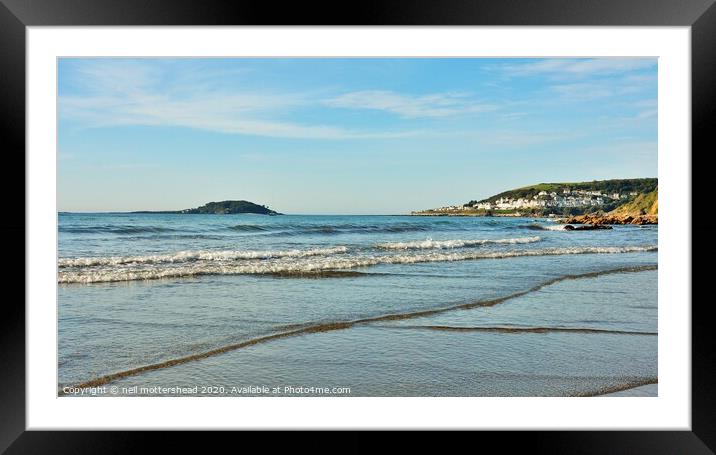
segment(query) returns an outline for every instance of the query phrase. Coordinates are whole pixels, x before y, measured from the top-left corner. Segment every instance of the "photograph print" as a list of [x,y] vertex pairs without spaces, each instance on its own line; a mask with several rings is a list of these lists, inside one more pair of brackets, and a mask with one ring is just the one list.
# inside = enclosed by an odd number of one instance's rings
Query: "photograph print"
[[58,397],[202,396],[357,397],[513,397],[658,396],[657,353],[658,267],[657,58],[98,58],[58,58],[57,249]]

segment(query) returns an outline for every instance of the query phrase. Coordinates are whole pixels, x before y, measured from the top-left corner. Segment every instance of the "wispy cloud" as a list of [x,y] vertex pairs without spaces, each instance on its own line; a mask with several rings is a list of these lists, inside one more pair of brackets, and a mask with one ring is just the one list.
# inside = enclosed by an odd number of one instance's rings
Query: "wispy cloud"
[[591,76],[599,76],[621,74],[633,71],[654,68],[658,61],[654,58],[594,58],[592,59],[545,59],[515,64],[502,65],[502,69],[509,75],[516,76],[531,76],[537,74],[556,76],[566,76],[571,77],[580,76],[584,77]]
[[573,101],[581,101],[613,96],[615,93],[614,87],[607,85],[595,83],[576,83],[572,84],[563,84],[551,86],[551,89],[563,98]]
[[275,104],[271,97],[246,97],[239,95],[208,95],[193,99],[175,100],[165,96],[143,95],[137,95],[123,98],[115,97],[64,97],[59,104],[62,117],[80,121],[85,126],[90,128],[134,125],[183,127],[222,133],[291,138],[336,139],[383,138],[402,137],[416,134],[410,131],[384,132],[359,131],[324,125],[310,125],[262,119],[273,110],[289,106],[281,103]]
[[526,112],[507,112],[509,113],[504,113],[499,115],[499,119],[507,121],[516,120],[518,120],[527,117],[529,114]]
[[538,132],[516,131],[499,130],[495,131],[490,131],[479,133],[475,133],[474,137],[481,143],[489,145],[504,147],[526,147],[540,144],[561,142],[571,140],[582,135],[583,133],[559,131],[559,132]]
[[643,119],[655,117],[657,116],[657,109],[650,109],[639,112],[636,117],[638,119]]
[[588,81],[550,85],[550,89],[555,92],[563,98],[574,101],[580,101],[634,94],[656,88],[656,79],[654,76],[629,75],[614,78],[602,79],[593,79]]
[[658,112],[658,104],[657,99],[645,99],[632,104],[635,107],[642,110],[636,114],[636,119],[644,119],[651,118],[657,116]]
[[441,93],[413,96],[390,91],[374,90],[365,90],[346,93],[325,101],[326,106],[340,108],[378,110],[388,112],[406,118],[429,118],[444,117],[477,113],[495,110],[495,105],[479,103],[471,98],[467,93]]
[[160,168],[161,166],[157,164],[151,163],[98,163],[90,166],[97,168],[108,170],[123,170],[132,171],[144,169],[151,169]]
[[167,84],[158,68],[134,62],[92,63],[82,66],[79,73],[87,91],[84,95],[62,96],[59,103],[61,118],[77,121],[84,127],[90,128],[131,125],[184,127],[223,133],[289,138],[328,139],[394,138],[417,135],[416,131],[365,131],[320,124],[306,124],[279,119],[295,108],[309,105],[316,102],[309,94],[293,93],[246,93],[239,90],[221,91],[204,89],[205,84],[198,83],[193,91],[184,84]]
[[[259,84],[248,87],[244,82],[252,68],[233,68],[228,78],[226,68],[199,63],[99,59],[80,62],[64,77],[73,77],[75,90],[66,90],[59,99],[60,119],[73,122],[73,128],[99,128],[121,126],[146,126],[179,127],[228,134],[281,138],[334,140],[372,139],[443,136],[450,137],[466,137],[495,121],[521,121],[525,118],[537,118],[532,107],[539,106],[539,115],[545,117],[556,106],[563,107],[575,101],[609,98],[619,101],[619,97],[628,94],[649,97],[643,90],[656,88],[655,71],[639,71],[656,65],[656,59],[605,59],[545,59],[501,64],[501,68],[514,75],[555,75],[542,82],[533,98],[505,100],[492,92],[488,102],[478,98],[471,87],[461,87],[455,91],[411,93],[409,88],[400,91],[370,90],[338,91],[337,87],[315,89],[311,92],[293,88],[277,88],[276,84]],[[383,112],[395,117],[398,122],[377,122],[351,123],[350,116],[334,115],[338,109]],[[531,137],[516,131],[509,134],[498,134],[488,140],[498,145],[515,143],[526,144],[551,140],[551,134]],[[647,120],[656,114],[656,103],[649,106],[632,106],[629,115]],[[414,120],[456,119],[450,126]]]
[[658,141],[645,141],[631,140],[627,137],[612,143],[594,145],[582,148],[579,152],[586,155],[606,157],[612,160],[623,160],[627,159],[637,163],[650,163],[655,168],[657,164],[658,146]]

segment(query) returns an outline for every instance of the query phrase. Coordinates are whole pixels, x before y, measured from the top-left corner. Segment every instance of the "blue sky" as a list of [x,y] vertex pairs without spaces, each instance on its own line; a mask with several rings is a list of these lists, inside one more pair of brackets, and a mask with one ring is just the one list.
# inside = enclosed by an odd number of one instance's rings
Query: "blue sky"
[[534,183],[657,176],[657,62],[656,58],[540,59],[140,59],[66,58],[59,60],[58,211],[172,210],[198,206],[210,201],[243,199],[266,205],[284,213],[323,214],[381,214],[400,213],[481,199],[505,190]]

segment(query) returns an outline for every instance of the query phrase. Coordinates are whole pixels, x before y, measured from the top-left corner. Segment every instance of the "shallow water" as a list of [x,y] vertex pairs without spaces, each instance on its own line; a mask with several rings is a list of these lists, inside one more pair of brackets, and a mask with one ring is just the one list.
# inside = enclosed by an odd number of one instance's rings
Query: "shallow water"
[[[579,395],[642,381],[655,381],[657,369],[657,229],[623,225],[612,230],[569,232],[546,220],[495,218],[308,216],[101,214],[59,214],[59,385],[78,385],[107,375],[155,364],[157,369],[102,383],[122,385],[165,384],[203,385],[258,384],[324,384],[351,388],[350,395],[402,396]],[[161,364],[277,334],[293,334],[164,368]],[[335,323],[351,323],[340,330],[333,330]]]

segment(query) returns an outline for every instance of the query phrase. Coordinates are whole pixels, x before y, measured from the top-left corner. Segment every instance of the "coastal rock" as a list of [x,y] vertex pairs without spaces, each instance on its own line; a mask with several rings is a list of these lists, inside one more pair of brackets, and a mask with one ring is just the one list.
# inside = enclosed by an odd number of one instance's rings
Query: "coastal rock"
[[587,224],[575,226],[569,224],[564,227],[564,229],[569,231],[574,230],[578,231],[587,230],[599,230],[612,229],[612,227],[608,225],[598,224]]
[[592,225],[595,226],[618,225],[625,225],[629,224],[634,225],[653,225],[658,224],[658,215],[612,215],[610,214],[602,215],[587,214],[585,215],[571,216],[559,221],[566,224]]

